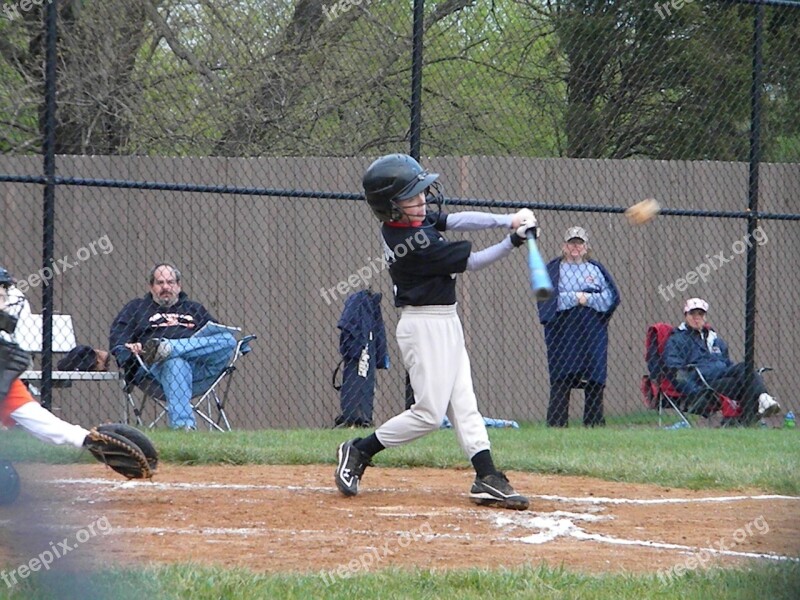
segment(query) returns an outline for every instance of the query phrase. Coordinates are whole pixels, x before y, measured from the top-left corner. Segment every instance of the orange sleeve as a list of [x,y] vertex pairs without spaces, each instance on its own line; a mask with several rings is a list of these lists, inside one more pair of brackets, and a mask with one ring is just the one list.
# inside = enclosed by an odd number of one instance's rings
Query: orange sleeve
[[9,427],[14,425],[14,421],[11,418],[11,413],[27,403],[36,401],[27,388],[19,379],[15,379],[12,383],[9,391],[7,395],[0,403],[0,422]]

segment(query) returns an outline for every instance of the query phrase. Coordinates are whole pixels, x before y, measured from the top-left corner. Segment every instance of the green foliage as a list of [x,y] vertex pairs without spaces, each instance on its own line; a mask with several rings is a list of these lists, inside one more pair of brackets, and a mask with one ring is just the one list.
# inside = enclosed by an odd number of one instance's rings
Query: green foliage
[[574,157],[613,158],[644,156],[655,158],[741,160],[747,157],[747,132],[749,111],[749,56],[747,28],[736,10],[716,4],[688,3],[665,18],[660,17],[651,2],[633,1],[610,3],[579,1],[556,2],[546,16],[553,26],[567,66],[563,76],[566,86],[565,111],[566,155]]
[[532,26],[525,21],[526,12],[519,3],[501,0],[493,3],[479,3],[465,8],[429,29],[426,36],[423,113],[423,140],[426,154],[551,156],[559,154],[560,114],[558,107],[563,96],[563,83],[552,74],[559,68],[558,60],[553,61],[555,38],[546,22]]
[[781,7],[767,12],[765,21],[764,63],[765,75],[763,100],[765,104],[765,129],[763,155],[765,160],[777,162],[800,162],[800,60],[797,45],[800,38],[800,10]]
[[[151,4],[95,0],[63,3],[60,14],[58,152],[68,154],[343,156],[380,154],[408,145],[411,83],[411,8],[409,3],[367,2],[352,4],[283,0],[164,1]],[[422,140],[425,154],[736,160],[747,159],[750,124],[753,6],[700,0],[666,11],[648,0],[522,2],[517,0],[471,1],[426,3],[423,93]],[[0,152],[37,153],[41,146],[42,58],[41,7],[35,6],[20,19],[0,21]],[[768,160],[800,160],[800,47],[800,10],[770,7],[765,12],[762,156]]]

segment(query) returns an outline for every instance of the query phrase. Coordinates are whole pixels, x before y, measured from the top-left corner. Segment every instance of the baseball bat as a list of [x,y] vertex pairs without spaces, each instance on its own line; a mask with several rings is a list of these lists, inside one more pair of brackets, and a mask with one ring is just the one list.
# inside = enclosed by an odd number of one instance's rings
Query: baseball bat
[[537,300],[543,301],[549,299],[553,293],[553,288],[552,283],[544,262],[538,249],[533,231],[526,231],[526,242],[528,253],[528,264],[530,272],[530,277],[531,287],[536,296]]

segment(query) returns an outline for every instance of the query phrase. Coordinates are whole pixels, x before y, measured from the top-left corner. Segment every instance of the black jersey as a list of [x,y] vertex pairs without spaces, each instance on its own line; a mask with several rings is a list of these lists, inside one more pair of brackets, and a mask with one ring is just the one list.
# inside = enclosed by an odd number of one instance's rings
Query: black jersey
[[382,228],[385,260],[393,282],[395,305],[399,307],[406,306],[451,305],[456,303],[455,285],[457,273],[465,272],[472,245],[469,241],[448,242],[439,232],[445,230],[447,214],[441,213],[437,219],[435,215],[428,215],[421,226],[395,227],[385,224]]

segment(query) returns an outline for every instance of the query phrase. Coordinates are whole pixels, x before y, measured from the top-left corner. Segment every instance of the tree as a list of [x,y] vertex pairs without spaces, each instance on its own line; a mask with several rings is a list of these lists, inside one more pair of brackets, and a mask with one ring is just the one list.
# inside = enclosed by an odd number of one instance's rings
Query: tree
[[[65,0],[59,3],[59,49],[58,108],[56,128],[56,152],[61,154],[114,153],[124,147],[129,135],[129,116],[136,108],[130,104],[138,97],[132,89],[138,51],[144,41],[147,23],[142,3],[108,3]],[[16,108],[6,105],[3,111],[9,126],[8,132],[0,138],[0,146],[6,151],[28,151],[39,148],[44,134],[44,56],[43,7],[41,2],[3,26],[5,35],[0,43],[1,70],[10,77],[4,85]]]
[[735,11],[718,5],[703,7],[698,4],[687,4],[667,18],[661,18],[650,2],[637,0],[551,0],[544,2],[525,0],[520,2],[529,12],[529,21],[542,31],[544,22],[550,24],[561,58],[546,77],[562,80],[565,88],[564,125],[567,157],[624,158],[631,157],[740,159],[746,152],[746,140],[742,143],[741,132],[747,128],[748,104],[746,96],[749,59],[747,48],[747,30]]
[[[410,131],[411,3],[296,0],[65,0],[59,2],[59,32],[57,152],[68,154],[347,156],[395,151],[406,147]],[[697,0],[667,14],[647,0],[427,0],[425,15],[422,142],[426,154],[482,154],[573,157],[743,160],[747,159],[750,104],[752,6]],[[43,46],[42,7],[36,5],[15,19],[0,21],[0,152],[39,152],[43,131]],[[768,9],[765,50],[763,156],[798,161],[800,10]]]

